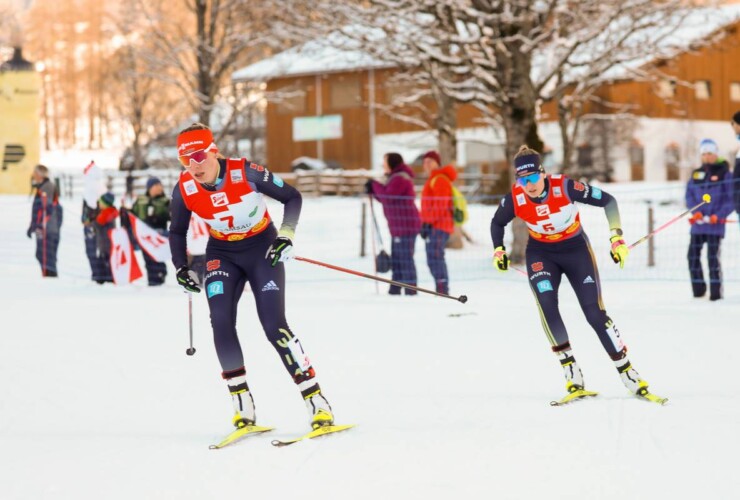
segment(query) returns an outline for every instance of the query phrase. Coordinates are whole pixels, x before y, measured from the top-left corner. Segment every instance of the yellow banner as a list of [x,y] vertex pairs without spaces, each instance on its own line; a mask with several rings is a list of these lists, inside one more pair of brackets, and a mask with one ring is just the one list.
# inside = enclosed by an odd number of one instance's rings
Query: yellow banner
[[[37,71],[10,71],[0,71],[0,194],[26,194],[30,192],[31,173],[39,161],[40,151],[40,81]],[[47,167],[54,168],[53,164]]]

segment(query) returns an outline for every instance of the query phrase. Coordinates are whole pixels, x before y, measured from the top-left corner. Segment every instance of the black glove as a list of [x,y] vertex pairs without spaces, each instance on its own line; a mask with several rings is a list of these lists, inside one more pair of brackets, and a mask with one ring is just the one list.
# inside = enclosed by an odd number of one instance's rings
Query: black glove
[[31,239],[34,232],[34,229],[31,227],[29,227],[26,233],[27,237],[30,239]]
[[196,280],[196,275],[194,271],[191,271],[187,265],[184,265],[179,268],[176,273],[177,281],[178,284],[188,291],[198,293],[201,291]]
[[364,185],[365,193],[370,194],[374,193],[373,192],[373,181],[372,179],[368,179]]
[[424,223],[421,227],[420,234],[423,239],[426,240],[430,237],[432,228],[432,225],[428,223]]
[[276,266],[278,262],[283,262],[292,258],[293,257],[292,253],[293,249],[292,240],[285,236],[278,236],[266,252],[265,258],[269,260],[272,267]]

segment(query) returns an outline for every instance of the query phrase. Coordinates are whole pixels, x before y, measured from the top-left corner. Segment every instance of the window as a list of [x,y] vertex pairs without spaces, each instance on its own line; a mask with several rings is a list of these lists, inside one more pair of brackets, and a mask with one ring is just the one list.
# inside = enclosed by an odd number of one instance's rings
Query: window
[[662,79],[658,83],[657,95],[663,99],[675,97],[676,81],[674,80]]
[[694,85],[695,95],[696,99],[701,100],[708,100],[711,96],[711,82],[706,80],[698,80]]
[[644,180],[645,173],[644,170],[644,146],[636,140],[631,143],[629,148],[630,166],[631,180],[636,181]]
[[740,82],[731,82],[730,85],[730,100],[734,102],[740,102]]
[[272,94],[271,99],[276,105],[278,114],[304,114],[306,111],[306,92],[304,88],[297,83],[293,83],[281,87]]
[[336,110],[358,107],[362,104],[361,85],[359,75],[348,75],[336,76],[331,80],[330,87],[329,105],[331,109]]
[[666,147],[665,152],[666,180],[671,181],[680,180],[680,165],[681,155],[679,146],[675,143],[671,143]]

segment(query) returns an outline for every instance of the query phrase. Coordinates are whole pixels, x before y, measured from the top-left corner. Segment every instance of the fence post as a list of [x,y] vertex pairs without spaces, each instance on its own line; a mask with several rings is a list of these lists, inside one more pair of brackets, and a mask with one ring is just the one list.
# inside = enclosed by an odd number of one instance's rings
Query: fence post
[[366,254],[366,206],[367,208],[366,202],[363,201],[362,205],[361,216],[361,240],[360,253],[360,257],[364,257]]
[[[655,267],[655,238],[648,238],[648,267]],[[654,209],[652,203],[648,200],[648,223],[647,234],[651,234],[654,230]]]

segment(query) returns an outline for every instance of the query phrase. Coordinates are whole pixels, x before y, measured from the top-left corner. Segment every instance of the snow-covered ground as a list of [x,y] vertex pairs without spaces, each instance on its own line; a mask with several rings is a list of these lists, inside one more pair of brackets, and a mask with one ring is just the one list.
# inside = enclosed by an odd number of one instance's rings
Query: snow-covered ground
[[[452,284],[452,293],[468,295],[468,304],[427,296],[389,297],[372,282],[301,262],[288,262],[288,319],[311,357],[340,423],[357,423],[357,429],[332,437],[277,450],[268,441],[307,431],[307,413],[296,390],[258,325],[251,294],[242,297],[238,325],[260,422],[278,430],[219,451],[207,448],[230,430],[231,405],[213,348],[206,302],[202,294],[194,298],[195,357],[184,355],[188,342],[187,299],[171,278],[163,288],[99,286],[89,280],[79,221],[79,201],[66,201],[58,280],[43,280],[33,256],[35,246],[25,235],[31,200],[18,196],[0,197],[0,307],[0,499],[206,499],[210,498],[307,499],[571,499],[736,498],[740,480],[736,472],[740,430],[740,346],[737,281],[728,283],[725,299],[716,303],[691,298],[688,281],[653,281],[637,248],[623,273],[642,276],[638,279],[620,279],[604,250],[596,253],[606,275],[603,300],[629,346],[633,363],[657,393],[671,398],[664,408],[629,396],[565,283],[560,305],[589,388],[602,392],[598,398],[555,409],[548,404],[564,392],[562,373],[545,337],[526,282],[513,272],[503,275],[490,268],[490,247],[483,237],[494,208],[474,206],[478,246],[469,247],[466,261],[483,263]],[[369,272],[370,258],[358,258],[358,199],[306,199],[296,244],[298,254]],[[605,221],[601,212],[583,219],[595,245]],[[431,284],[420,245],[418,259],[421,287]],[[664,232],[685,239],[686,225]],[[685,266],[683,239],[677,254]],[[641,235],[642,225],[635,222],[634,239]],[[667,207],[664,216],[676,213],[681,207]],[[723,257],[736,249],[727,245]]]

